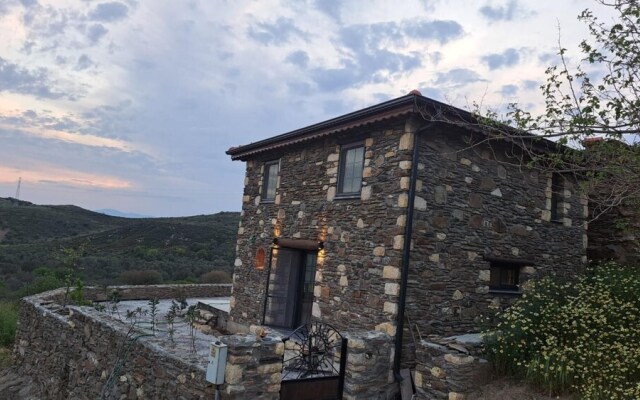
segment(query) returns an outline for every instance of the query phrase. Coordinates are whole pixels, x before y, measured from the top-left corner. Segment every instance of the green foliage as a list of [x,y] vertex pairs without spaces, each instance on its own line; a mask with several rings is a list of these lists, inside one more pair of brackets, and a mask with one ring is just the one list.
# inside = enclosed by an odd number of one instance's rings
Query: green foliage
[[165,316],[167,322],[168,328],[168,333],[171,344],[175,344],[174,339],[175,328],[174,324],[176,319],[180,314],[182,307],[179,303],[172,299],[171,305],[168,311]]
[[152,298],[154,299],[149,300],[148,304],[149,306],[149,314],[151,318],[151,321],[152,331],[155,336],[156,322],[156,320],[158,315],[158,308],[159,300],[156,298]]
[[119,279],[123,284],[130,285],[147,285],[158,284],[162,282],[162,275],[158,271],[152,270],[147,270],[143,271],[137,270],[130,270],[122,273]]
[[12,363],[11,352],[10,348],[0,347],[0,371],[1,371],[5,368],[9,367]]
[[[637,138],[640,131],[640,45],[638,27],[640,23],[640,2],[636,0],[595,0],[596,8],[601,8],[607,19],[598,19],[599,11],[585,10],[577,17],[588,27],[588,36],[581,42],[577,51],[573,53],[560,46],[556,65],[546,68],[546,82],[539,87],[545,104],[542,113],[532,113],[518,104],[511,104],[500,124],[495,121],[500,117],[495,111],[482,111],[476,104],[477,122],[487,131],[492,133],[492,139],[507,139],[521,148],[526,156],[512,161],[547,173],[556,172],[579,182],[581,193],[589,197],[589,210],[593,220],[622,203],[632,207],[640,205],[640,143]],[[552,146],[547,139],[568,147]],[[586,151],[574,151],[580,148]]]
[[210,271],[200,276],[200,283],[217,284],[230,283],[232,282],[232,278],[230,274],[224,271]]
[[189,333],[191,344],[191,348],[194,353],[196,352],[196,344],[195,346],[196,338],[196,330],[195,325],[197,321],[199,315],[199,311],[196,304],[189,306],[185,315],[185,319],[189,325]]
[[64,279],[61,279],[53,273],[51,274],[36,277],[36,279],[19,290],[14,296],[18,298],[28,296],[39,293],[46,292],[46,291],[60,288],[64,286]]
[[0,347],[7,347],[13,344],[15,337],[18,315],[18,305],[14,302],[8,302],[2,301],[0,304]]
[[640,270],[636,268],[624,268],[611,263],[591,267],[586,274],[570,282],[562,282],[548,278],[530,284],[520,300],[498,317],[497,333],[489,335],[488,351],[492,361],[499,372],[520,376],[553,392],[576,391],[583,399],[623,399],[640,398]]
[[[212,270],[232,272],[238,213],[226,213],[178,218],[129,219],[113,217],[70,206],[39,206],[31,203],[0,198],[0,229],[8,229],[7,236],[0,240],[0,279],[5,285],[0,291],[0,299],[11,299],[45,290],[75,285],[76,278],[81,278],[86,285],[103,285],[115,283],[123,272],[132,269],[158,271],[165,282],[197,282],[200,276]],[[75,268],[78,273],[68,278],[68,273]],[[80,252],[80,255],[64,253],[69,251]]]
[[82,280],[76,277],[75,285],[73,289],[70,293],[70,298],[75,305],[90,305],[91,303],[84,298],[84,285]]
[[121,300],[121,294],[116,290],[115,290],[110,293],[109,298],[109,304],[108,311],[112,316],[116,316],[120,319],[120,315],[118,306]]
[[[83,289],[83,283],[79,275],[79,261],[84,254],[87,242],[83,242],[77,249],[71,248],[62,248],[58,256],[62,263],[63,267],[67,272],[65,275],[64,280],[66,289],[63,304],[64,307],[70,297],[72,301],[78,302],[76,304],[84,304]],[[76,288],[72,294],[71,288],[75,284]]]
[[12,199],[0,198],[0,228],[8,228],[9,231],[2,244],[19,244],[33,242],[42,242],[54,239],[59,239],[101,231],[119,226],[123,219],[112,217],[73,206],[56,206],[36,205],[28,202]]
[[584,10],[577,18],[588,26],[589,36],[580,43],[581,60],[573,66],[569,61],[569,50],[562,47],[558,49],[560,63],[546,69],[547,82],[540,87],[545,98],[546,112],[536,117],[515,105],[511,105],[512,110],[510,114],[514,123],[520,128],[534,131],[550,136],[558,136],[564,144],[595,134],[618,138],[625,134],[637,134],[640,121],[638,94],[640,87],[637,77],[640,70],[640,45],[637,28],[640,24],[640,3],[636,0],[595,1],[609,8],[614,17],[604,22],[600,21],[591,9]]

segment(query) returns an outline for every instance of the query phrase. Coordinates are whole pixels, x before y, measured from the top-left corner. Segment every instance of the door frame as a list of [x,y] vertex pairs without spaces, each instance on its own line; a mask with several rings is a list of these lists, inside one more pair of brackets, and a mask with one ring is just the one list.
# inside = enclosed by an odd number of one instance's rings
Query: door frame
[[[286,249],[290,251],[295,251],[300,253],[301,265],[297,266],[302,270],[299,271],[295,289],[296,291],[292,305],[293,309],[293,321],[292,326],[286,326],[268,325],[276,328],[289,329],[294,329],[303,323],[301,313],[306,269],[308,268],[307,261],[307,256],[311,254],[315,256],[313,268],[317,271],[317,263],[318,253],[324,244],[320,242],[317,249],[309,248],[307,240],[300,240],[300,242],[304,242],[305,246],[296,247],[294,243],[290,245],[278,245],[278,241],[274,239],[274,245],[271,246],[267,271],[265,293],[263,301],[261,325],[265,325],[266,314],[269,295],[269,289],[271,282],[271,275],[274,250]],[[287,240],[287,244],[291,242],[296,242],[292,240]],[[314,275],[314,284],[315,282],[315,273]]]

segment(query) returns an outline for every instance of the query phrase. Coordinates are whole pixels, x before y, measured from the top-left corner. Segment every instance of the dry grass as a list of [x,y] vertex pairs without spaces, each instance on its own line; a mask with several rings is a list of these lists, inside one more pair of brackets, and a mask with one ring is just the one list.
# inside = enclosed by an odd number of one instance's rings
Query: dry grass
[[478,400],[573,400],[578,398],[570,395],[552,396],[542,393],[539,388],[535,388],[525,383],[506,378],[498,378],[485,385],[480,387],[479,390],[468,396],[468,398]]
[[5,370],[3,369],[7,368],[12,365],[11,349],[9,348],[4,347],[0,347],[0,371]]

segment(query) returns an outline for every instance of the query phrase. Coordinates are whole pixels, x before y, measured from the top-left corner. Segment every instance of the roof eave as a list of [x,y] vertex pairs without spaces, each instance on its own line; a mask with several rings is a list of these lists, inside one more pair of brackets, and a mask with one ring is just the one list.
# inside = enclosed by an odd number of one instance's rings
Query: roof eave
[[[420,115],[425,112],[436,111],[445,115],[451,116],[460,121],[473,125],[476,120],[476,116],[469,112],[455,107],[414,93],[400,97],[344,115],[299,129],[245,145],[229,148],[226,152],[232,159],[245,161],[254,155],[275,149],[317,139],[352,129],[395,118],[400,116],[413,114]],[[544,151],[557,151],[566,147],[542,137],[544,144],[538,143],[537,148],[544,148]],[[503,124],[500,128],[522,136],[522,132],[515,128]],[[541,139],[535,135],[531,135],[532,140]],[[479,129],[484,134],[488,134],[483,129]]]
[[315,139],[362,126],[417,112],[417,102],[425,98],[411,94],[360,110],[322,122],[299,129],[249,144],[228,149],[225,153],[231,156],[232,160],[245,160],[252,155],[274,149]]

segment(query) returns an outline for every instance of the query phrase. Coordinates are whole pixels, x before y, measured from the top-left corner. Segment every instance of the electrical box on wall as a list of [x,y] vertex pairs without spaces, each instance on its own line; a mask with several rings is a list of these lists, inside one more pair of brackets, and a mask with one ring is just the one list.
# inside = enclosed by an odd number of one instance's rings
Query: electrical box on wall
[[218,340],[216,340],[210,344],[210,352],[206,375],[206,379],[207,381],[217,385],[224,383],[225,372],[227,357],[227,345]]

